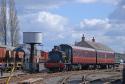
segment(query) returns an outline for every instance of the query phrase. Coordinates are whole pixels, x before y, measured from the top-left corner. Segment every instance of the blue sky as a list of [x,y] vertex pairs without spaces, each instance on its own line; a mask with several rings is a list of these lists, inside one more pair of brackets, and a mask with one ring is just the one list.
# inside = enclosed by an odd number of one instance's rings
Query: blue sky
[[82,34],[84,33],[86,37],[86,40],[91,40],[93,36],[96,38],[96,42],[99,42],[107,45],[111,47],[113,50],[121,52],[125,52],[125,37],[124,39],[125,33],[125,26],[124,24],[125,22],[123,18],[125,18],[125,1],[123,0],[15,0],[16,2],[16,7],[20,24],[20,27],[22,32],[29,31],[39,31],[43,32],[43,49],[48,50],[49,50],[54,46],[52,45],[57,45],[61,43],[73,44],[76,41],[80,41]]

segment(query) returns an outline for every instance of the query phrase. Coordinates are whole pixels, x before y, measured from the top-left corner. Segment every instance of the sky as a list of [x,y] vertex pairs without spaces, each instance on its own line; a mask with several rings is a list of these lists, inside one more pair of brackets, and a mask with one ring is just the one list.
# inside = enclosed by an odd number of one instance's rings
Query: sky
[[86,39],[91,41],[92,37],[95,37],[96,41],[104,44],[107,45],[115,51],[118,52],[125,52],[125,5],[125,1],[123,0],[15,0],[17,13],[18,15],[19,23],[20,29],[21,27],[21,32],[42,32],[43,34],[43,40],[42,44],[43,44],[42,50],[51,50],[54,45],[58,45],[62,43],[70,44],[74,44],[74,42],[76,42],[80,41],[83,34],[85,35]]

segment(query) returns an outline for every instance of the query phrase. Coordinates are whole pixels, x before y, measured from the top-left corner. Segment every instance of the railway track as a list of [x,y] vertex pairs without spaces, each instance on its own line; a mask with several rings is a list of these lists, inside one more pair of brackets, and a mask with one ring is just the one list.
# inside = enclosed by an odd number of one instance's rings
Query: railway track
[[[72,76],[76,75],[80,75],[84,74],[85,75],[81,76],[81,82],[77,84],[91,84],[93,82],[100,81],[100,80],[104,82],[106,83],[104,84],[111,84],[111,82],[117,81],[121,79],[121,75],[114,75],[111,71],[113,70],[106,70],[98,71],[94,70],[96,71],[86,71],[82,73],[72,74],[66,76],[56,84],[71,84],[69,83],[68,82]],[[101,73],[105,74],[110,74],[111,76],[112,74],[114,76],[112,76],[105,78],[99,78],[94,80],[90,80],[87,78],[91,75],[93,75],[96,74],[94,75],[99,74],[103,74]],[[96,84],[95,82],[94,84]],[[119,77],[119,78],[118,79],[118,77]]]
[[[94,83],[95,84],[100,82],[102,84],[102,83],[105,84],[115,84],[113,83],[117,84],[121,84],[121,75],[116,75],[114,76],[113,76],[105,78],[101,78],[94,80],[90,80],[90,81],[86,79],[83,79],[82,77],[82,82],[78,84],[93,84]],[[84,78],[85,78],[85,77],[84,76]],[[117,82],[119,83],[116,83]]]
[[[70,78],[71,77],[75,75],[79,75],[89,73],[85,76],[87,76],[90,74],[95,73],[95,71],[90,72],[92,71],[86,71],[84,72],[83,72],[75,74],[71,74],[66,76],[61,80],[57,83],[60,84],[67,84]],[[85,81],[83,78],[84,76],[82,76],[81,80],[84,81]]]
[[[51,73],[47,73],[43,72],[45,73],[40,73],[28,74],[24,74],[12,76],[12,79],[11,77],[10,83],[23,81],[26,80],[32,79],[35,78],[33,79],[38,78],[43,78],[43,80],[46,79],[53,78],[51,77],[63,76],[67,74],[73,73],[74,72],[75,74],[75,71],[71,72],[73,71],[68,71],[70,72],[63,72]],[[0,78],[0,84],[3,83],[4,84],[8,78],[9,77],[2,77],[4,78]]]
[[[30,83],[33,84],[45,84],[41,82],[43,82],[43,80],[47,79],[45,80],[55,77],[62,77],[62,79],[56,84],[66,84],[66,82],[74,75],[79,75],[86,74],[90,75],[88,74],[100,73],[98,72],[102,73],[100,72],[105,73],[103,72],[109,73],[112,71],[108,70],[88,70],[90,71],[86,70],[83,70],[79,71],[71,71],[65,72],[51,73],[41,73],[29,74],[25,74],[13,76],[12,77],[10,81],[10,84],[16,84],[25,80],[29,81],[27,80],[29,80],[38,78],[42,80],[38,82],[40,83]],[[4,83],[3,84],[6,82],[7,78],[1,78],[0,81],[0,83]],[[86,76],[87,78],[87,75]]]

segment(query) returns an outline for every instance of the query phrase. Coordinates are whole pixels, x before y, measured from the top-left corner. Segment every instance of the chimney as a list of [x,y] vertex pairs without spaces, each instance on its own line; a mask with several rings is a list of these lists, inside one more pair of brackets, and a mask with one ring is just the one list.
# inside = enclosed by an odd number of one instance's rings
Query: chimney
[[95,38],[93,36],[92,42],[95,42]]
[[58,46],[54,46],[54,48],[52,48],[56,51],[60,49],[59,48]]
[[85,37],[83,33],[82,40],[83,41],[85,41]]

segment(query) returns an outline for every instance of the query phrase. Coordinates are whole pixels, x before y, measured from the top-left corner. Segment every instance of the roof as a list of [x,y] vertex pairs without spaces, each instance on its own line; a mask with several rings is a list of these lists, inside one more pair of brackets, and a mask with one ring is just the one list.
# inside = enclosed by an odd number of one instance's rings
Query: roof
[[82,39],[82,41],[75,43],[75,46],[85,47],[90,48],[92,48],[98,51],[111,52],[113,52],[113,50],[107,46],[101,43],[94,42],[88,41],[83,41]]
[[13,50],[15,47],[7,45],[0,45],[0,47],[6,48],[8,50]]
[[86,41],[79,41],[81,42],[76,42],[75,45],[76,46],[84,47],[89,48],[93,48],[93,47],[89,45]]
[[6,48],[6,46],[5,45],[1,45],[0,43],[0,47],[2,47]]
[[13,50],[15,51],[20,51],[24,52],[24,50],[22,48],[18,47]]
[[95,42],[85,41],[96,50],[103,51],[113,52],[113,50],[107,46],[103,44]]

